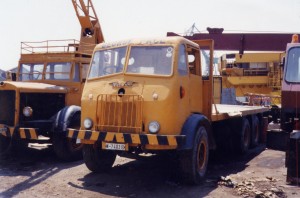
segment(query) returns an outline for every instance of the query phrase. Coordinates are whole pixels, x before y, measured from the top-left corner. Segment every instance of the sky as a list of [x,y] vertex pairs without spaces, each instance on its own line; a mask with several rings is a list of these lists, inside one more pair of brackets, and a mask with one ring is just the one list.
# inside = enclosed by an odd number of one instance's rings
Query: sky
[[[94,6],[100,22],[106,43],[107,42],[139,37],[140,38],[162,36],[166,36],[167,32],[183,33],[187,30],[195,23],[198,30],[205,32],[207,27],[211,27],[224,28],[224,32],[265,32],[288,33],[300,33],[300,0],[184,0],[92,0]],[[81,27],[74,10],[71,0],[1,0],[0,25],[1,29],[0,40],[0,69],[7,70],[17,66],[20,55],[20,50],[21,42],[28,41],[38,41],[68,39],[75,39],[79,40]]]

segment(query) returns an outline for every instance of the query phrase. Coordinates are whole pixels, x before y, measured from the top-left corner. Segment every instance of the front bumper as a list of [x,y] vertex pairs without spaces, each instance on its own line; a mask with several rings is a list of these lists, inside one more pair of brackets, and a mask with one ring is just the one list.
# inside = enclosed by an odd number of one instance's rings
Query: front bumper
[[69,138],[83,140],[93,142],[104,142],[121,143],[125,143],[144,146],[146,145],[159,146],[168,146],[177,147],[181,145],[185,142],[185,136],[183,135],[164,135],[142,134],[123,133],[111,132],[96,131],[86,130],[82,130],[68,129],[67,133],[67,137]]
[[8,137],[18,137],[22,139],[28,139],[37,140],[38,138],[38,129],[34,128],[27,128],[11,127],[3,125],[0,125],[0,135]]

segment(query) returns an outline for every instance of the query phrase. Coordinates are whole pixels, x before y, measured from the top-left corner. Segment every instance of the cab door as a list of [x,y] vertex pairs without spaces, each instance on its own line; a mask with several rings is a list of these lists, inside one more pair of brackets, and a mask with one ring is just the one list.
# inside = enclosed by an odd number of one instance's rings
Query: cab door
[[203,92],[201,64],[200,50],[197,48],[191,46],[187,46],[188,63],[189,73],[189,85],[190,93],[189,91],[190,105],[190,111],[194,113],[203,113]]

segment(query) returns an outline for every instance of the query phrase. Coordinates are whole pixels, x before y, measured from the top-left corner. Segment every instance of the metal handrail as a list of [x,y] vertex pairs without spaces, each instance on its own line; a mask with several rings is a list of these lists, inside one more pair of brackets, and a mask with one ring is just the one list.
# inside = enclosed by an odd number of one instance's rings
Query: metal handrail
[[73,39],[65,39],[63,40],[50,40],[35,42],[21,42],[21,52],[22,54],[31,53],[41,53],[68,52],[74,52],[78,51],[79,47],[80,46],[84,46],[88,48],[86,52],[90,54],[93,51],[88,49],[93,49],[95,46],[95,44],[83,43],[77,40]]

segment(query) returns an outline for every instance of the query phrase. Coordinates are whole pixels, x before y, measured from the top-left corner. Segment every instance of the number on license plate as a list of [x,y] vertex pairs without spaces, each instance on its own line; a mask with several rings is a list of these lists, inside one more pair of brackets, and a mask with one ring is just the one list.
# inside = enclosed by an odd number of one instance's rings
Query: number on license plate
[[125,151],[126,149],[126,145],[124,144],[110,143],[103,143],[102,148],[108,150],[118,150]]

